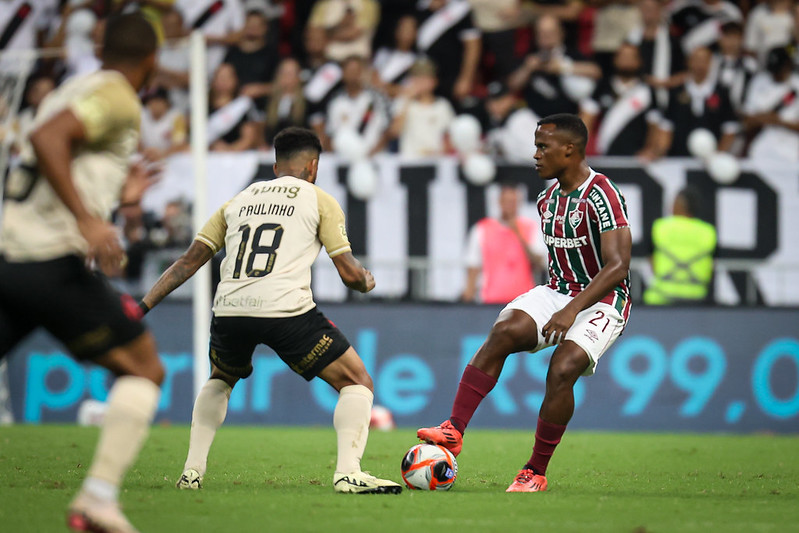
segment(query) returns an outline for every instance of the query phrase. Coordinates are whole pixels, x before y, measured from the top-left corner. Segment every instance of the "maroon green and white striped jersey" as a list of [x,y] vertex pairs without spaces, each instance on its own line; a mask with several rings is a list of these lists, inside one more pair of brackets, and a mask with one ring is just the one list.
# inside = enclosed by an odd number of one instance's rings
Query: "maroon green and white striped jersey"
[[[560,185],[557,181],[538,195],[537,204],[545,243],[548,247],[550,280],[547,286],[556,291],[573,297],[585,289],[603,266],[600,237],[601,233],[629,226],[626,203],[622,194],[616,185],[605,176],[592,170],[589,176],[573,193],[565,195],[560,192]],[[600,301],[615,307],[626,321],[630,311],[629,276]]]

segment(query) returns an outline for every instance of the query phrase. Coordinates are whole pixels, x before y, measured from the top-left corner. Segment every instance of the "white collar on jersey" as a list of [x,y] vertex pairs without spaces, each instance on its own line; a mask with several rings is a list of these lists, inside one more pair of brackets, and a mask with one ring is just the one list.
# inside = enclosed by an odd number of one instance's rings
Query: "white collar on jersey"
[[596,175],[597,174],[593,169],[589,167],[589,176],[578,186],[577,190],[581,190],[582,191],[591,181]]

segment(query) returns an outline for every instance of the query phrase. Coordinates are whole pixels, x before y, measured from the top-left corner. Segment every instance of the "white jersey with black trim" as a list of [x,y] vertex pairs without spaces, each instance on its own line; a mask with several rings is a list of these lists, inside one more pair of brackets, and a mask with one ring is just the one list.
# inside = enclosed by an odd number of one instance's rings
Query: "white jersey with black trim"
[[271,181],[253,183],[217,211],[196,236],[196,240],[208,245],[215,253],[224,247],[227,254],[220,267],[220,282],[217,288],[213,311],[216,316],[275,317],[289,317],[303,314],[315,306],[311,290],[311,267],[323,244],[330,258],[351,251],[346,231],[344,212],[334,198],[316,185],[291,176],[284,176]]

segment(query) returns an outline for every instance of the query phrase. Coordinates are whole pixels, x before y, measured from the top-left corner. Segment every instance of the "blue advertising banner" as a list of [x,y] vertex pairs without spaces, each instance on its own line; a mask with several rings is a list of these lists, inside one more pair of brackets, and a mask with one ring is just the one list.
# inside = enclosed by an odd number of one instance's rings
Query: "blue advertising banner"
[[[601,430],[712,431],[747,432],[756,431],[799,432],[799,311],[790,309],[636,308],[624,334],[600,361],[595,376],[579,379],[575,389],[576,411],[570,427]],[[372,303],[324,305],[320,306],[348,337],[365,362],[375,384],[376,402],[390,409],[401,427],[436,424],[448,416],[462,369],[485,338],[500,308],[489,306]],[[102,369],[73,362],[56,342],[39,332],[12,354],[8,371],[15,419],[28,423],[74,421],[79,404],[86,398],[105,399],[112,378]],[[235,387],[230,402],[227,423],[264,424],[330,424],[337,394],[318,378],[309,384],[289,370],[278,357],[263,347],[256,352],[253,375]],[[147,321],[156,336],[167,373],[158,419],[184,423],[190,420],[192,406],[191,305],[167,301],[148,315]],[[499,383],[483,403],[472,421],[472,427],[533,428],[542,399],[550,351],[509,356]]]

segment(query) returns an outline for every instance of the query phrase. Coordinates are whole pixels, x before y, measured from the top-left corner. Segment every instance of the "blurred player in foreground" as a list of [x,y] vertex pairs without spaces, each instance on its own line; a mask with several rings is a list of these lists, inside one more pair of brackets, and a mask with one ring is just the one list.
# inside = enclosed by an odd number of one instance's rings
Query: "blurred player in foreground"
[[450,418],[439,426],[419,429],[417,434],[420,439],[445,446],[456,455],[461,451],[464,431],[481,401],[494,388],[508,354],[524,351],[535,352],[552,345],[557,345],[549,364],[545,395],[540,410],[532,455],[506,492],[539,492],[547,489],[546,468],[574,410],[573,386],[580,376],[593,374],[598,361],[621,333],[629,316],[628,272],[631,252],[631,239],[624,197],[607,177],[592,170],[584,160],[588,134],[585,125],[576,115],[556,114],[540,120],[535,133],[535,166],[540,178],[558,180],[539,194],[537,202],[545,242],[549,252],[550,282],[519,296],[501,311],[487,339],[464,370],[456,395]]
[[344,212],[333,197],[315,185],[322,144],[312,131],[293,127],[282,130],[274,139],[276,180],[252,184],[221,207],[207,222],[186,252],[161,276],[139,305],[146,312],[184,282],[224,247],[227,254],[221,265],[221,279],[216,292],[210,342],[211,377],[201,390],[194,404],[188,456],[177,486],[182,489],[200,489],[211,444],[226,415],[230,394],[237,381],[252,374],[252,355],[257,344],[269,345],[292,370],[309,381],[318,376],[340,392],[332,420],[337,434],[338,454],[333,483],[335,491],[349,493],[401,493],[401,485],[362,472],[360,462],[366,445],[373,398],[373,383],[360,358],[341,332],[316,308],[310,288],[311,267],[323,244],[347,287],[365,293],[375,288],[374,277],[353,257],[346,232]]
[[121,479],[140,451],[157,407],[164,372],[157,354],[154,338],[141,324],[141,312],[132,298],[114,292],[101,275],[84,266],[93,259],[106,273],[119,268],[124,256],[114,226],[107,221],[115,205],[138,202],[148,177],[142,168],[130,169],[129,161],[137,146],[141,108],[136,92],[147,83],[155,66],[156,36],[150,24],[139,15],[124,15],[109,20],[102,49],[103,70],[70,79],[46,98],[38,110],[33,129],[21,153],[22,164],[10,173],[6,187],[2,226],[2,257],[0,261],[0,358],[38,326],[42,326],[62,342],[76,359],[95,362],[118,376],[108,395],[108,407],[93,462],[80,492],[70,505],[68,525],[76,531],[135,532],[119,509],[118,495]]

